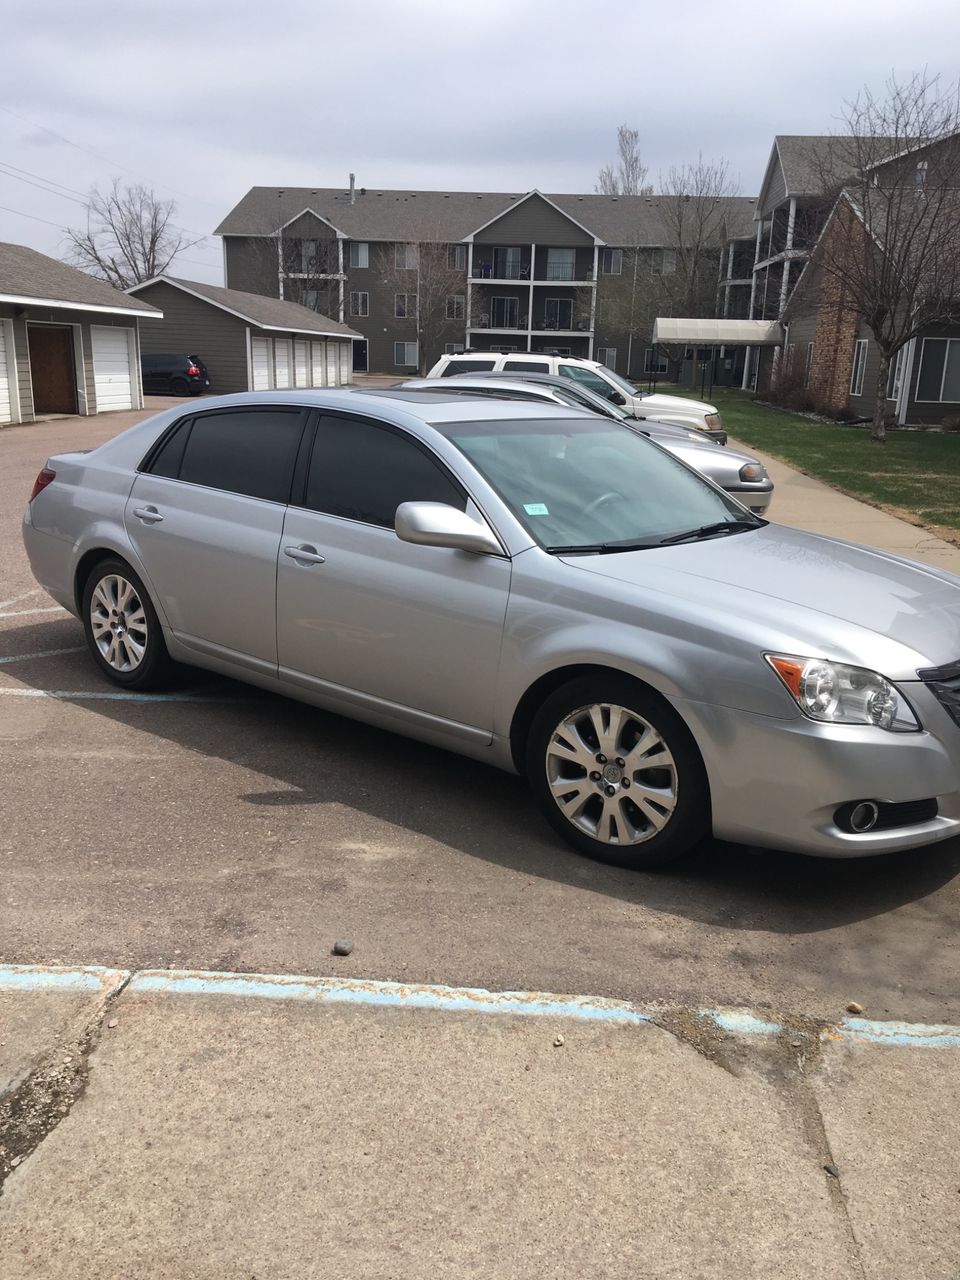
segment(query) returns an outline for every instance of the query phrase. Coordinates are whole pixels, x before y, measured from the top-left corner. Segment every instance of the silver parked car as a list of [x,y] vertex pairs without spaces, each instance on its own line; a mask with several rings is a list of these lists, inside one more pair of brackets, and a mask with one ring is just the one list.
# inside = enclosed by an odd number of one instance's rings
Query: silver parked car
[[674,424],[635,416],[567,379],[545,375],[512,378],[504,372],[472,375],[455,375],[448,378],[413,379],[397,384],[406,389],[430,391],[448,395],[452,393],[559,404],[612,418],[644,434],[725,489],[756,514],[765,515],[772,500],[774,485],[764,465],[753,457],[722,447],[701,432]]
[[169,659],[195,664],[525,774],[547,818],[577,849],[634,868],[676,859],[710,831],[731,840],[840,857],[925,845],[960,833],[960,578],[891,555],[766,523],[648,439],[609,420],[552,406],[399,391],[334,390],[233,395],[168,410],[94,450],[51,457],[38,478],[23,521],[24,540],[37,581],[81,619],[95,663],[117,685],[144,690],[169,677]]

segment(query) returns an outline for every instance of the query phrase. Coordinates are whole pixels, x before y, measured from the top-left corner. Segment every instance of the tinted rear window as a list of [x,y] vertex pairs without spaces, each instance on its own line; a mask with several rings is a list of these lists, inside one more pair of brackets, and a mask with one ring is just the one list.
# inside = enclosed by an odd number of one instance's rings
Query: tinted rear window
[[503,370],[508,371],[512,370],[523,371],[530,373],[539,373],[550,374],[550,366],[548,362],[544,362],[521,360],[506,360],[503,365]]
[[493,358],[489,360],[451,360],[444,369],[441,376],[447,377],[454,374],[487,371],[493,370],[497,361]]
[[[297,410],[270,409],[216,413],[195,418],[182,450],[178,479],[182,481],[276,502],[288,502],[295,459],[302,432],[303,414]],[[155,461],[165,462],[162,452]]]

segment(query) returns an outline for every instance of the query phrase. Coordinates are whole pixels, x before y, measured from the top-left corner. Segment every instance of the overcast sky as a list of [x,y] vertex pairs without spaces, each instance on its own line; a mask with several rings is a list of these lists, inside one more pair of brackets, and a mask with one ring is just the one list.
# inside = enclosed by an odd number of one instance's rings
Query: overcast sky
[[[366,187],[592,192],[599,166],[614,156],[617,125],[637,126],[650,176],[697,157],[726,158],[743,194],[756,194],[775,133],[824,133],[836,128],[843,101],[865,83],[880,88],[891,70],[903,75],[924,68],[954,82],[960,71],[960,4],[953,0],[808,0],[800,7],[741,0],[690,0],[678,6],[644,0],[484,0],[470,5],[448,0],[154,0],[3,0],[4,73],[0,81],[0,233],[0,238],[61,255],[64,224],[83,222],[82,196],[94,184],[143,181],[177,204],[177,222],[193,233],[208,234],[251,185],[345,186],[351,170]],[[178,261],[178,274],[219,282],[221,242],[207,237]]]

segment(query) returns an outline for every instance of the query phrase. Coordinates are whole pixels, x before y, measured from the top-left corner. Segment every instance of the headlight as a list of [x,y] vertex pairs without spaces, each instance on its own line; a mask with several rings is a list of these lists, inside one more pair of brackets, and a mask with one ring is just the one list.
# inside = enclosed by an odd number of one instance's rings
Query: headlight
[[756,482],[764,480],[768,478],[765,467],[759,463],[749,463],[741,467],[738,474],[741,481],[748,482]]
[[712,413],[705,416],[705,422],[708,429],[715,430],[722,428],[722,421],[720,413]]
[[766,653],[765,658],[790,693],[803,713],[815,721],[851,725],[871,725],[893,732],[915,732],[921,727],[912,709],[900,691],[881,675],[870,670],[817,658],[808,658]]

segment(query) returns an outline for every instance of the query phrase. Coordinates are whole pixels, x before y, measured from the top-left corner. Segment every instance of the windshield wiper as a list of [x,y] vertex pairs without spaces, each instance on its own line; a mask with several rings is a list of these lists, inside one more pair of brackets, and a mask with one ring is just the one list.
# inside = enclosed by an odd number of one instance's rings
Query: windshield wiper
[[628,540],[621,542],[612,542],[578,545],[547,546],[543,549],[551,554],[581,554],[592,553],[600,555],[638,550],[652,549],[662,544],[658,541],[644,540]]
[[715,536],[728,533],[739,533],[763,527],[770,523],[758,517],[754,517],[750,519],[738,519],[726,521],[719,521],[663,538],[658,545],[668,545]]

